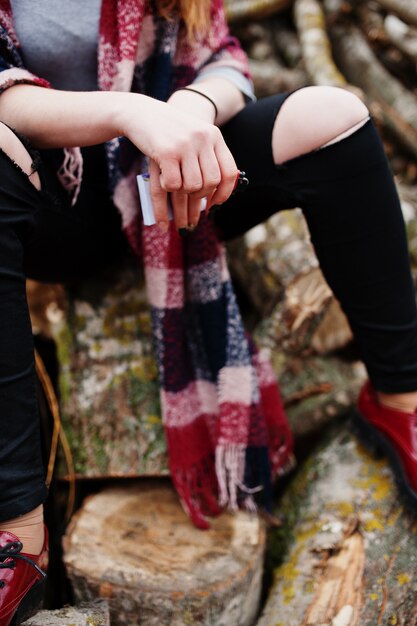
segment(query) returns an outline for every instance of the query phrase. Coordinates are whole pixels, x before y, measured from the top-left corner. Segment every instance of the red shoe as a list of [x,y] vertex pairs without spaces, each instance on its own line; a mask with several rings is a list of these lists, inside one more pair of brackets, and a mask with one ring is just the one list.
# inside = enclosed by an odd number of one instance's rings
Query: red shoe
[[381,450],[388,456],[398,484],[406,496],[406,504],[417,510],[417,413],[407,413],[381,405],[369,381],[363,388],[360,394],[356,413],[354,418],[354,422],[358,429],[360,438],[364,440],[364,443]]
[[46,578],[46,571],[48,564],[48,534],[45,526],[45,537],[43,549],[39,556],[21,553],[23,545],[14,534],[0,531],[0,626],[17,626],[34,612],[41,602]]

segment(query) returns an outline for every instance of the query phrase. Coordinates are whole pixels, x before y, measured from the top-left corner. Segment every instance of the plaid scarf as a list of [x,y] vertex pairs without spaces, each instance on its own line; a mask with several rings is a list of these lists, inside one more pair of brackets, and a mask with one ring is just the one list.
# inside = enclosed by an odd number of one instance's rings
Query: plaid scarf
[[[171,476],[185,509],[198,527],[208,528],[206,515],[216,515],[224,506],[254,508],[253,493],[261,489],[268,500],[272,477],[282,472],[291,457],[292,440],[273,373],[265,352],[257,352],[245,334],[226,264],[224,247],[218,240],[212,221],[203,216],[197,229],[185,239],[179,237],[173,225],[165,235],[156,227],[141,228],[139,203],[135,177],[145,166],[145,158],[126,138],[117,138],[107,143],[108,162],[114,201],[121,212],[123,227],[131,245],[143,261],[152,316],[160,381],[163,418],[167,441]],[[229,35],[221,0],[212,0],[211,28],[204,40],[193,45],[186,41],[180,19],[166,21],[158,15],[152,2],[141,0],[102,0],[98,52],[98,82],[101,90],[137,91],[165,101],[174,90],[191,83],[199,71],[211,65],[233,67],[247,75],[247,60],[236,39]],[[49,86],[46,81],[24,69],[14,28],[9,0],[0,0],[0,22],[3,28],[0,34],[0,91],[18,82]],[[62,176],[64,184],[75,192],[80,181],[80,152],[68,149]]]

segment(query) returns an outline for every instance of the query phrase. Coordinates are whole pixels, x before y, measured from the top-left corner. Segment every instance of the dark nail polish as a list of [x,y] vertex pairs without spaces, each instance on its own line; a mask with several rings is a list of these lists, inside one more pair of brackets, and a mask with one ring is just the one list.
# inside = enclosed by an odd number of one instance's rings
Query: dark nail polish
[[178,232],[182,237],[186,237],[187,236],[189,231],[188,230],[187,228],[180,228],[179,227]]
[[239,171],[238,175],[232,195],[245,190],[249,183],[249,181],[244,171]]

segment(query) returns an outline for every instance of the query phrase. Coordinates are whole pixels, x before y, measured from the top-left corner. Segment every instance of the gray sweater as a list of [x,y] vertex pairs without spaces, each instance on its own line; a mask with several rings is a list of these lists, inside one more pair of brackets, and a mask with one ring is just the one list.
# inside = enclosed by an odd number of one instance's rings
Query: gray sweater
[[[48,80],[54,88],[67,90],[88,91],[97,89],[97,49],[101,4],[101,0],[11,0],[15,28],[21,47],[22,54],[25,65],[31,72]],[[237,70],[225,67],[212,69],[202,73],[195,82],[203,79],[207,76],[217,76],[231,81],[240,89],[248,100],[255,100],[251,82]]]

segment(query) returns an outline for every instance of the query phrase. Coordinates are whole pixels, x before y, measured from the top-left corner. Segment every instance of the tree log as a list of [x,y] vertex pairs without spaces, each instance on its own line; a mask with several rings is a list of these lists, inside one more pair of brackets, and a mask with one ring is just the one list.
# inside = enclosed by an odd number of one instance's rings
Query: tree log
[[268,16],[283,10],[292,5],[293,0],[226,0],[225,4],[228,21],[233,22],[253,18],[260,18]]
[[[258,226],[245,235],[243,239],[232,243],[228,249],[231,272],[270,330],[265,332],[274,334],[277,342],[275,349],[299,354],[307,348],[313,347],[316,351],[322,353],[334,350],[345,345],[352,338],[345,318],[333,297],[318,267],[318,261],[310,241],[304,218],[300,210],[281,211],[263,224]],[[291,347],[283,348],[281,341],[288,341],[291,335]],[[331,308],[332,323],[325,316],[328,308]]]
[[340,87],[344,87],[347,83],[344,77],[339,71],[332,58],[331,48],[326,30],[324,13],[321,6],[317,0],[296,0],[294,4],[294,17],[296,26],[298,31],[303,52],[303,56],[308,74],[315,85],[331,85]]
[[176,494],[167,484],[142,482],[129,487],[108,489],[88,499],[72,521],[64,540],[64,560],[77,600],[104,597],[109,601],[112,626],[159,626],[163,625],[180,626],[191,624],[202,626],[251,626],[257,614],[260,598],[265,540],[265,529],[258,516],[240,512],[236,515],[224,514],[213,521],[209,531],[195,529],[180,507]]
[[265,97],[286,91],[291,91],[306,85],[308,82],[307,77],[303,70],[299,69],[289,69],[280,64],[276,59],[270,59],[263,61],[257,61],[250,58],[249,63],[256,95],[260,98]]
[[417,0],[376,0],[378,4],[382,7],[387,11],[395,14],[408,24],[412,25],[417,26]]
[[287,527],[275,532],[275,550],[279,550],[292,539],[291,546],[282,563],[275,571],[275,581],[262,615],[256,626],[387,626],[392,624],[406,626],[417,623],[417,604],[414,588],[417,575],[417,529],[415,518],[404,511],[390,470],[384,460],[375,461],[346,430],[340,432],[306,463],[286,494],[279,508],[287,514]]
[[417,64],[417,28],[413,28],[408,25],[397,17],[389,14],[384,21],[384,27],[390,41],[395,45],[405,54]]
[[70,606],[57,610],[49,611],[43,610],[38,612],[22,624],[22,626],[110,626],[110,618],[108,602],[102,599],[87,603],[83,603],[75,607]]
[[365,38],[356,27],[337,21],[330,26],[336,59],[343,72],[350,82],[357,85],[365,92],[371,107],[374,102],[377,106],[384,122],[407,149],[417,157],[417,98],[386,70],[378,60],[370,48]]
[[282,58],[288,67],[295,68],[299,66],[302,61],[302,50],[299,39],[296,33],[288,28],[284,24],[277,21],[273,26],[273,34],[276,48]]
[[156,363],[154,357],[150,315],[142,276],[134,268],[124,268],[120,275],[93,280],[69,297],[68,314],[63,326],[56,330],[56,339],[61,370],[60,379],[62,419],[71,446],[77,477],[158,475],[167,474],[166,444],[161,419]]

